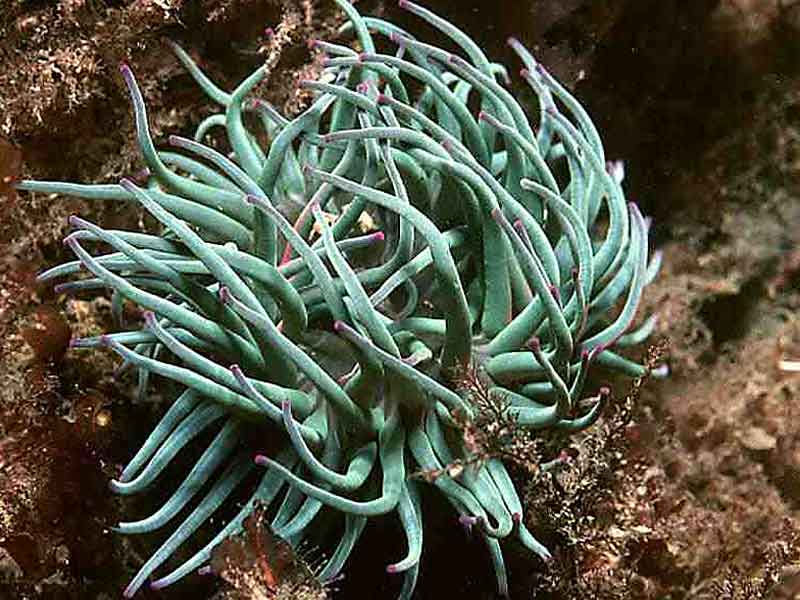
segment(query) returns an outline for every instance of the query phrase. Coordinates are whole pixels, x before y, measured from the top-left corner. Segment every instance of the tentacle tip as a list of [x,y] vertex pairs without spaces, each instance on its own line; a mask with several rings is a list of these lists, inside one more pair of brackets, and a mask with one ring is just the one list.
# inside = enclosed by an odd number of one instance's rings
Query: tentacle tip
[[324,57],[321,63],[322,67],[325,68],[332,66],[332,60],[329,56],[325,58]]
[[250,204],[255,204],[257,200],[256,196],[249,194],[245,194],[243,199],[245,203]]
[[497,221],[501,219],[502,215],[501,209],[498,207],[496,207],[491,210],[491,215],[493,219]]
[[333,329],[336,333],[340,333],[344,331],[346,327],[346,325],[343,321],[337,320],[333,322]]
[[356,91],[361,94],[367,94],[369,91],[369,84],[366,82],[360,82],[356,87]]
[[404,9],[406,9],[410,7],[410,2],[407,0],[398,0],[397,4],[399,8]]
[[528,348],[532,351],[537,352],[541,349],[541,342],[538,336],[534,336],[528,340],[527,344]]
[[271,27],[266,27],[264,31],[264,37],[268,40],[275,36],[275,30]]
[[358,54],[357,59],[359,63],[361,63],[365,62],[369,59],[370,55],[366,52],[362,52]]
[[253,461],[256,465],[261,466],[268,466],[269,464],[269,459],[265,455],[257,454],[255,455],[254,456]]
[[149,588],[152,590],[157,591],[167,587],[168,584],[165,583],[160,580],[155,580],[157,581],[153,581],[149,584]]
[[611,390],[610,386],[605,385],[600,387],[599,392],[600,396],[604,398],[608,398],[611,394]]
[[459,518],[459,523],[468,531],[466,532],[471,532],[473,527],[480,521],[479,517],[472,516],[468,515],[461,515]]
[[478,120],[481,121],[487,121],[487,114],[485,111],[481,110],[478,114]]
[[376,100],[377,104],[381,105],[385,105],[389,103],[389,97],[383,93],[379,93],[376,98]]
[[318,39],[312,38],[308,40],[307,41],[307,46],[309,50],[315,50],[319,48],[320,42]]
[[138,183],[142,184],[146,184],[152,173],[149,168],[145,167],[140,170],[135,172],[127,177]]
[[522,68],[519,72],[520,77],[524,78],[525,79],[529,78],[530,74],[530,71],[526,68]]
[[81,346],[81,342],[82,338],[76,337],[71,337],[68,343],[68,348],[71,349],[77,348]]
[[379,242],[383,242],[385,239],[385,235],[383,231],[378,231],[372,234],[372,241]]
[[154,312],[148,310],[143,313],[143,317],[145,322],[148,327],[152,328],[157,325],[156,317]]
[[398,571],[396,565],[388,565],[386,568],[386,572],[389,574],[396,574]]
[[664,378],[670,375],[671,372],[668,364],[666,363],[652,369],[651,374],[655,377],[660,378]]
[[220,301],[224,304],[229,304],[231,300],[231,295],[229,290],[227,286],[221,286],[218,293]]
[[516,512],[512,513],[512,520],[515,524],[519,524],[522,520],[522,514],[519,512]]

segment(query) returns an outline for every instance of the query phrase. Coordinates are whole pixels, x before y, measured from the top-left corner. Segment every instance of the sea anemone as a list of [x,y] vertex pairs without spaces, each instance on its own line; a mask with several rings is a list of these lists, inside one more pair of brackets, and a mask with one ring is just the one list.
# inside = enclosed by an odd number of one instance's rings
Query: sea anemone
[[[471,393],[458,384],[466,371],[477,371],[505,417],[521,430],[581,431],[599,419],[609,391],[601,388],[588,402],[580,401],[590,367],[595,364],[639,377],[647,370],[612,349],[642,342],[653,328],[653,318],[630,332],[643,290],[658,272],[658,255],[648,264],[648,222],[623,195],[621,163],[607,163],[601,139],[585,110],[515,39],[508,41],[526,66],[521,75],[539,100],[535,126],[507,87],[507,75],[463,31],[418,5],[402,0],[399,5],[437,29],[459,53],[425,43],[390,22],[360,16],[347,0],[336,0],[363,50],[316,40],[309,45],[327,55],[319,79],[301,84],[315,96],[309,107],[290,119],[250,93],[266,74],[260,67],[229,94],[213,83],[180,47],[174,51],[201,88],[222,110],[199,124],[194,140],[170,135],[171,150],[158,150],[151,139],[144,100],[130,67],[120,67],[133,102],[138,142],[147,170],[141,178],[104,186],[23,180],[18,189],[138,203],[162,227],[158,233],[107,229],[75,216],[66,243],[78,259],[45,271],[39,279],[49,280],[87,270],[92,276],[59,284],[60,292],[111,288],[117,308],[125,298],[144,309],[144,328],[71,341],[74,348],[109,347],[140,373],[140,390],[146,393],[150,374],[171,380],[184,388],[111,488],[122,495],[169,484],[159,477],[185,446],[207,440],[184,479],[154,515],[115,527],[125,535],[172,528],[172,533],[140,569],[124,593],[129,597],[222,507],[248,492],[246,502],[201,550],[150,584],[164,588],[207,563],[215,546],[238,531],[256,504],[272,508],[271,529],[295,547],[319,529],[339,526],[341,533],[318,574],[324,582],[338,575],[371,517],[395,512],[405,534],[406,554],[386,571],[403,574],[402,599],[414,593],[423,547],[423,512],[419,486],[433,485],[488,545],[500,593],[508,593],[500,541],[511,535],[545,561],[551,555],[525,526],[522,504],[503,460],[491,454],[473,462],[462,432],[480,410]],[[223,128],[227,146],[216,150],[209,141],[211,128]],[[373,33],[395,51],[378,53]],[[104,255],[87,251],[89,243],[110,247]],[[378,223],[382,231],[360,231],[363,221]],[[254,448],[252,429],[270,438]]]

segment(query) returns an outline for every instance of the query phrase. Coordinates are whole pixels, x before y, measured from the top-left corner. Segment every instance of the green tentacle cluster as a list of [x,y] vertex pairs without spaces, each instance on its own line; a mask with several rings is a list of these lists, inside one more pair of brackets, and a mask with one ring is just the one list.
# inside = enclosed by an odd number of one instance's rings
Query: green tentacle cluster
[[[138,372],[143,392],[153,374],[173,381],[185,388],[111,487],[118,494],[135,494],[154,484],[180,451],[207,432],[216,432],[169,499],[151,516],[116,527],[126,535],[171,529],[169,537],[142,567],[125,592],[130,597],[224,504],[258,476],[254,493],[203,549],[150,584],[161,588],[204,566],[216,544],[239,529],[257,501],[273,508],[272,528],[295,546],[322,525],[342,527],[338,539],[319,575],[325,581],[338,575],[371,516],[396,513],[406,534],[406,553],[386,571],[404,574],[402,599],[413,594],[423,548],[423,526],[417,470],[439,471],[465,455],[457,424],[476,416],[472,399],[452,383],[459,371],[478,363],[521,428],[578,431],[592,425],[602,412],[604,393],[586,407],[578,402],[592,363],[640,377],[645,370],[611,349],[644,341],[655,321],[629,332],[643,289],[658,271],[659,256],[648,262],[648,223],[622,193],[620,164],[607,165],[600,136],[582,106],[515,41],[510,42],[525,65],[522,75],[539,100],[536,128],[506,86],[507,75],[468,36],[428,10],[404,0],[399,4],[438,30],[460,54],[421,42],[388,21],[360,16],[347,0],[337,0],[364,52],[318,40],[311,45],[328,54],[320,80],[302,83],[316,98],[304,112],[290,119],[250,93],[266,74],[259,68],[230,94],[217,87],[178,46],[175,54],[220,111],[199,124],[194,140],[171,136],[168,149],[157,149],[150,134],[144,100],[130,68],[121,69],[133,102],[138,142],[148,172],[145,184],[126,179],[112,186],[23,181],[20,190],[139,203],[164,229],[159,235],[104,228],[74,216],[66,242],[77,258],[40,276],[45,281],[87,270],[91,276],[59,284],[62,292],[110,287],[116,308],[126,299],[146,310],[144,328],[73,341],[73,347],[110,347]],[[474,526],[490,550],[500,593],[508,591],[500,541],[511,535],[544,560],[551,555],[525,527],[522,504],[504,464],[495,458],[429,482],[443,493],[463,522]],[[253,461],[242,431],[267,423],[283,449]],[[366,211],[384,231],[359,236],[358,221]],[[206,142],[216,127],[223,131],[228,147],[223,152]],[[378,53],[372,35],[382,36],[394,52]],[[358,253],[380,254],[380,260],[364,263]],[[109,249],[97,254],[86,249],[99,244]]]

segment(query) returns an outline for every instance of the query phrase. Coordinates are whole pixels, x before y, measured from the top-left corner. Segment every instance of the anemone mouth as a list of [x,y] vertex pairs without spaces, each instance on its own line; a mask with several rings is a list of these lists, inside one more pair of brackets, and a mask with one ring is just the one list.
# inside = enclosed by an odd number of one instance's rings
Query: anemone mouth
[[[516,437],[581,431],[597,422],[611,392],[605,386],[582,402],[590,370],[599,365],[636,377],[665,372],[632,362],[618,350],[643,342],[654,329],[653,318],[632,330],[643,290],[654,279],[662,257],[648,258],[648,222],[623,195],[624,165],[606,159],[600,137],[584,108],[513,38],[508,42],[525,65],[521,75],[540,101],[535,124],[504,85],[508,74],[450,22],[407,0],[399,4],[445,36],[458,55],[424,42],[384,20],[361,17],[347,0],[336,0],[365,52],[315,39],[308,46],[326,53],[324,80],[302,82],[315,97],[307,110],[291,119],[251,93],[266,73],[262,67],[229,93],[212,82],[180,47],[172,45],[176,56],[220,111],[199,124],[194,139],[170,135],[168,152],[153,145],[143,97],[130,66],[119,66],[130,94],[145,170],[113,186],[21,181],[17,189],[136,202],[161,226],[161,235],[105,229],[79,217],[69,219],[75,231],[64,240],[77,258],[40,275],[44,281],[87,271],[90,276],[58,285],[61,292],[111,288],[116,307],[126,298],[145,310],[143,328],[70,341],[72,348],[108,347],[138,372],[141,394],[155,376],[184,388],[111,488],[119,494],[133,494],[164,483],[162,475],[183,449],[196,448],[196,461],[162,506],[145,518],[118,524],[118,532],[172,531],[132,580],[124,595],[131,597],[218,511],[238,506],[199,552],[150,584],[158,590],[205,566],[221,541],[240,531],[257,506],[265,506],[271,530],[295,546],[329,521],[323,515],[337,512],[345,518],[318,577],[325,582],[338,577],[371,518],[395,514],[405,537],[405,555],[385,569],[403,577],[402,599],[411,597],[419,573],[424,531],[420,487],[429,484],[445,496],[458,520],[488,546],[499,592],[508,592],[500,540],[513,536],[546,562],[552,555],[526,528],[522,503],[503,461]],[[244,433],[253,423],[269,431],[270,447],[255,447]],[[216,126],[226,131],[230,154],[203,142]],[[397,52],[377,53],[372,35],[385,36]],[[545,470],[565,461],[557,455],[539,466]],[[111,249],[89,252],[94,243]]]

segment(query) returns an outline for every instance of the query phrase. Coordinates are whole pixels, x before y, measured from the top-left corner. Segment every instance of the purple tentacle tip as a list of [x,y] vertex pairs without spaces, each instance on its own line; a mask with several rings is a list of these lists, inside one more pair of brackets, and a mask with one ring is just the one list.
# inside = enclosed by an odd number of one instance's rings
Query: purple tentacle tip
[[345,330],[346,326],[347,325],[343,322],[338,320],[333,323],[333,328],[336,333],[340,333]]
[[146,325],[151,328],[156,326],[157,324],[155,313],[151,311],[145,311],[143,315]]
[[667,377],[670,373],[670,369],[668,364],[663,364],[651,370],[652,375],[656,377]]
[[472,533],[472,528],[480,521],[479,517],[472,516],[468,515],[461,515],[459,518],[459,522],[465,529],[468,533]]
[[228,304],[231,300],[230,290],[225,286],[221,286],[218,293],[220,301],[224,304]]
[[269,458],[264,455],[260,454],[256,454],[253,460],[256,465],[261,466],[268,466],[269,462],[268,464]]
[[372,236],[372,241],[381,242],[385,241],[385,235],[383,231],[378,231],[370,235]]
[[534,336],[526,343],[529,349],[534,352],[538,352],[541,348],[541,342],[538,337]]

